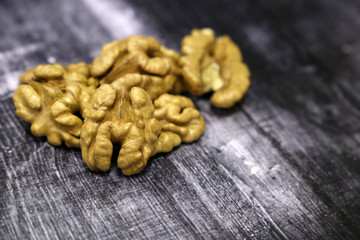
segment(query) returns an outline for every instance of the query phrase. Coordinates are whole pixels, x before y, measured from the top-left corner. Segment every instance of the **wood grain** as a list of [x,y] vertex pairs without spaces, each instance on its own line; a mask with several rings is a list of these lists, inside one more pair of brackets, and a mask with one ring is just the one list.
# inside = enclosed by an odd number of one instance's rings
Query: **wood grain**
[[[234,0],[220,1],[147,1],[143,0],[121,1],[110,0],[46,1],[0,1],[0,143],[0,239],[9,239],[360,239],[360,60],[360,5],[359,1],[311,0],[297,1]],[[57,61],[66,64],[79,61],[91,62],[105,42],[132,34],[143,34],[155,36],[165,45],[178,49],[182,37],[195,27],[210,27],[220,34],[229,34],[239,45],[252,74],[252,86],[245,99],[229,110],[216,109],[209,104],[209,96],[192,98],[207,122],[205,134],[196,143],[182,145],[170,153],[154,156],[142,174],[126,178],[114,165],[108,173],[92,173],[82,161],[80,150],[51,146],[45,139],[32,136],[28,124],[15,116],[15,109],[11,97],[18,83],[18,76],[25,70],[38,64]]]

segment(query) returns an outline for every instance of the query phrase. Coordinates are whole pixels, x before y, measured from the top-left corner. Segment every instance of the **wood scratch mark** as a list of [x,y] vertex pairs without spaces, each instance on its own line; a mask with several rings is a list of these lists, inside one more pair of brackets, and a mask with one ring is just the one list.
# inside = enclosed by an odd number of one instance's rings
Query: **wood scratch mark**
[[[288,240],[289,239],[287,236],[281,229],[274,221],[265,209],[264,207],[255,196],[250,197],[245,191],[242,191],[242,192],[247,199],[251,202],[252,202],[261,209],[262,213],[264,213],[268,221],[270,221],[271,225],[278,231],[283,238]],[[220,165],[220,166],[225,173],[232,179],[233,179],[235,183],[238,187],[238,189],[242,190],[244,185],[242,182],[240,185],[241,180],[237,178],[234,178],[226,168],[222,165]]]

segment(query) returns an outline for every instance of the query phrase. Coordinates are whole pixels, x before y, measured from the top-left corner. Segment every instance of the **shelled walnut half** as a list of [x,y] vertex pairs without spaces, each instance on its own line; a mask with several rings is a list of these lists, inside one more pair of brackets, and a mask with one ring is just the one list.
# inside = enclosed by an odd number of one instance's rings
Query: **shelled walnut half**
[[101,79],[100,83],[110,83],[119,78],[131,73],[138,73],[142,75],[147,75],[159,77],[165,77],[173,79],[170,86],[174,85],[180,74],[180,69],[178,65],[180,57],[177,52],[166,48],[160,45],[158,41],[153,37],[137,36],[130,36],[130,37],[104,45],[99,56],[95,58],[92,64],[91,71],[92,75]]
[[69,147],[80,147],[80,132],[82,125],[82,120],[74,114],[78,113],[82,114],[93,92],[98,85],[98,81],[93,78],[89,78],[89,67],[84,63],[77,64],[71,64],[65,68],[59,64],[49,65],[40,65],[33,69],[26,71],[20,78],[22,84],[15,90],[13,97],[17,115],[26,121],[31,123],[31,132],[36,136],[46,136],[50,143],[59,146],[63,142]]
[[232,107],[236,102],[240,101],[250,85],[250,73],[247,67],[242,61],[242,56],[240,50],[232,40],[227,36],[219,37],[215,39],[215,34],[213,30],[206,28],[201,30],[195,29],[191,32],[191,35],[185,36],[182,42],[182,56],[180,62],[182,68],[182,72],[185,82],[186,89],[192,94],[197,95],[201,95],[207,92],[214,91],[211,101],[216,107],[225,108]]
[[204,131],[205,123],[201,115],[194,107],[190,99],[180,96],[174,96],[167,94],[161,95],[155,102],[155,108],[149,94],[142,88],[132,85],[123,84],[123,80],[119,79],[110,84],[102,84],[95,92],[90,102],[81,132],[81,147],[83,159],[90,169],[95,170],[107,171],[110,166],[111,159],[113,152],[113,143],[119,143],[121,147],[117,160],[117,164],[125,175],[132,175],[138,173],[145,167],[150,156],[154,155],[159,152],[169,152],[182,141],[189,142],[197,140]]

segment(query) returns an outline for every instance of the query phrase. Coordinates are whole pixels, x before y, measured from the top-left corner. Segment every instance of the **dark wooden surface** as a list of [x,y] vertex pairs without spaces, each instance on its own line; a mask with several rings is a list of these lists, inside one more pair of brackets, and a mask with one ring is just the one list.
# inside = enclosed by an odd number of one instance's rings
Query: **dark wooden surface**
[[[360,239],[360,1],[330,0],[273,1],[263,0],[184,1],[106,0],[51,1],[1,0],[0,7],[0,239],[252,239]],[[154,35],[169,47],[179,49],[181,38],[194,27],[211,27],[219,34],[229,34],[240,47],[252,73],[252,86],[245,99],[230,110],[222,110],[211,107],[207,97],[194,98],[195,103],[206,119],[207,125],[205,133],[197,143],[182,145],[172,152],[153,157],[142,174],[126,178],[115,166],[107,173],[92,173],[82,161],[80,150],[51,146],[45,139],[32,136],[28,124],[15,116],[15,108],[11,98],[21,72],[38,64],[57,61],[63,64],[80,61],[91,62],[105,42],[132,34]]]

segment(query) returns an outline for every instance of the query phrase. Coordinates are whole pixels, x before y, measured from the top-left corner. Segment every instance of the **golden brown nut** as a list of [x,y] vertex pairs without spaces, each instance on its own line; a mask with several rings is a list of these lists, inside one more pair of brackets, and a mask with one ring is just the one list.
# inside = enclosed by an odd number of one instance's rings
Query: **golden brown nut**
[[61,145],[63,141],[69,147],[79,147],[80,143],[79,140],[82,120],[73,113],[77,112],[82,113],[97,85],[97,80],[89,77],[89,67],[84,63],[77,64],[72,64],[65,68],[59,64],[49,65],[40,65],[33,69],[27,71],[20,77],[22,84],[15,90],[13,98],[17,116],[18,116],[31,123],[31,131],[36,136],[46,136],[50,143],[56,145]]
[[164,152],[171,151],[173,147],[178,145],[183,141],[194,141],[201,135],[204,130],[204,120],[198,111],[194,109],[191,101],[181,97],[162,95],[156,105],[160,109],[155,109],[149,94],[142,88],[131,85],[127,87],[125,78],[121,78],[110,84],[102,84],[95,92],[90,103],[81,132],[81,146],[83,159],[90,169],[95,170],[107,171],[109,169],[113,152],[113,143],[119,143],[121,146],[117,161],[118,166],[125,175],[132,175],[140,172],[146,165],[149,157],[159,152]]
[[189,92],[195,95],[201,95],[210,91],[214,91],[211,101],[216,107],[227,108],[231,107],[238,101],[240,101],[250,85],[249,79],[250,75],[248,68],[242,61],[241,53],[238,47],[231,40],[227,35],[216,39],[213,30],[207,28],[200,30],[196,29],[192,31],[191,35],[185,36],[182,43],[182,51],[183,55],[180,61],[182,68],[182,74],[184,78],[186,87]]
[[118,90],[108,84],[103,84],[95,91],[90,104],[90,108],[87,113],[81,133],[81,146],[83,159],[90,169],[95,170],[107,171],[109,169],[113,152],[113,142],[121,144],[121,149],[119,153],[117,162],[124,174],[131,175],[140,172],[145,166],[152,151],[152,144],[156,139],[160,131],[160,127],[153,115],[153,108],[150,98],[143,89],[136,87],[132,88],[130,92],[122,86]]
[[183,142],[189,143],[198,139],[203,133],[205,129],[205,122],[199,111],[195,107],[193,103],[190,99],[183,96],[176,96],[168,94],[164,94],[154,101],[155,110],[154,113],[155,118],[162,121],[161,132],[155,145],[152,155],[161,152],[169,152],[176,146]]
[[191,35],[185,36],[182,42],[182,48],[181,50],[183,55],[181,58],[180,63],[182,67],[182,74],[185,80],[186,87],[191,94],[196,95],[202,95],[204,92],[204,85],[202,79],[201,73],[214,61],[209,55],[215,39],[215,33],[210,29],[206,28],[201,30],[195,29],[191,32]]
[[152,100],[157,98],[163,94],[171,91],[173,87],[175,81],[177,81],[177,77],[173,75],[168,75],[161,77],[150,75],[145,75],[137,73],[129,73],[119,78],[113,82],[113,86],[116,88],[123,86],[127,89],[131,89],[133,87],[139,87],[145,90]]
[[100,56],[94,59],[91,69],[91,73],[93,76],[101,78],[101,83],[110,83],[119,78],[129,73],[136,73],[152,75],[162,77],[166,75],[179,75],[180,71],[178,64],[180,57],[175,51],[167,49],[159,44],[159,43],[154,37],[136,36],[132,36],[118,41],[114,41],[105,45],[102,49]]
[[241,100],[248,89],[250,85],[250,73],[247,65],[242,62],[242,56],[240,51],[236,44],[231,40],[229,36],[222,36],[217,39],[215,45],[213,54],[214,54],[215,61],[219,63],[221,71],[221,77],[223,81],[223,85],[219,90],[215,91],[211,98],[211,102],[217,107],[226,108],[232,107],[236,102]]

